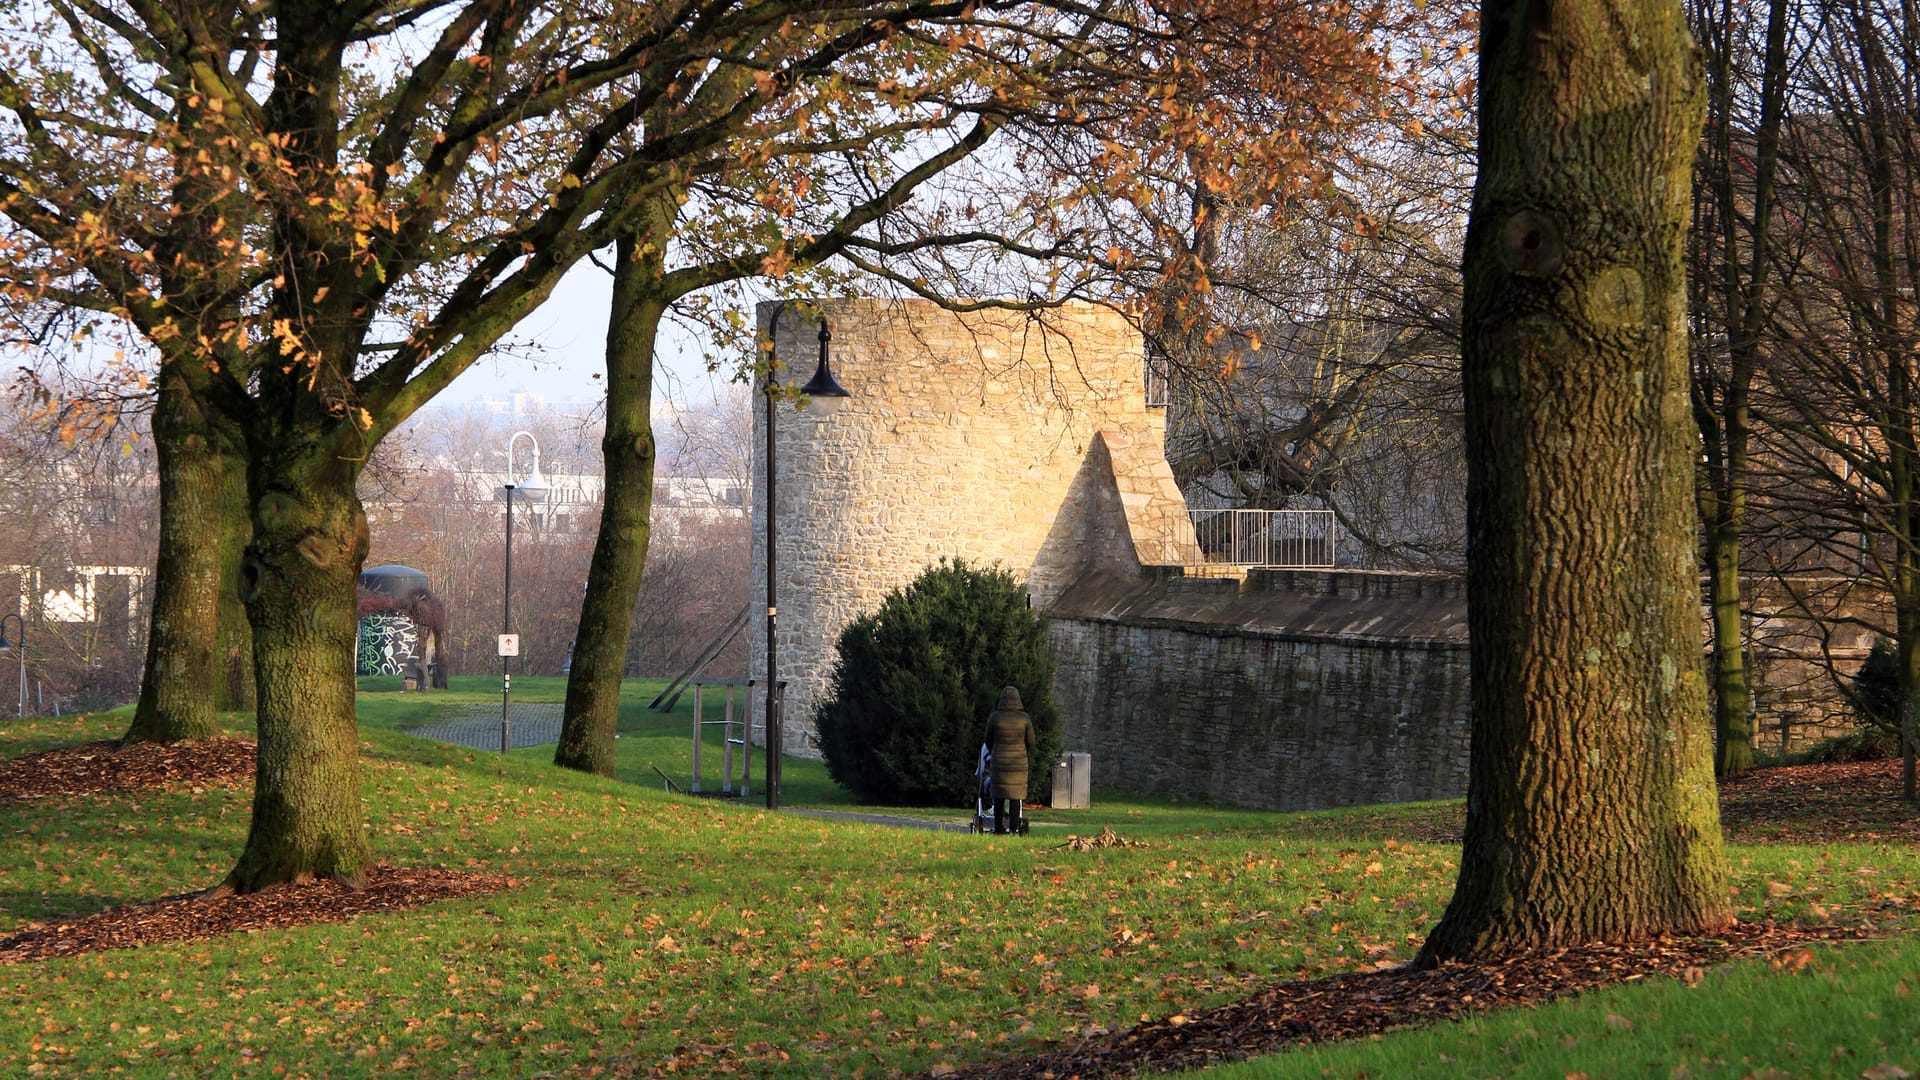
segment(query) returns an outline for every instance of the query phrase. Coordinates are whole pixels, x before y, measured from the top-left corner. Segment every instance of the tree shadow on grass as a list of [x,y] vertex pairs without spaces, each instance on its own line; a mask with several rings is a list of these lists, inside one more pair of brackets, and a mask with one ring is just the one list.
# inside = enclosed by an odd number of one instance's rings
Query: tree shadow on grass
[[[83,893],[53,893],[7,890],[0,890],[0,914],[26,922],[65,919],[91,915],[104,910],[137,902],[137,898],[118,895]],[[3,931],[9,934],[15,927]]]

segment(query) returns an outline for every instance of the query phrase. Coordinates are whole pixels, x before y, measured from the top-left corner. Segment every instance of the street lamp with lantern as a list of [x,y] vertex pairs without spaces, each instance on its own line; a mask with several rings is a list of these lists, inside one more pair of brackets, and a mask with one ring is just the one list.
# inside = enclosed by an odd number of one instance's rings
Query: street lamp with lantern
[[[511,631],[511,590],[514,496],[517,489],[522,497],[530,502],[543,501],[551,489],[539,470],[540,453],[537,440],[532,433],[524,430],[512,433],[507,444],[507,466],[504,485],[506,511],[503,602],[503,618],[499,649],[502,662],[503,690],[500,752],[504,754],[510,749],[510,659],[518,654],[518,639]],[[513,460],[514,446],[520,437],[526,437],[532,445],[533,462],[528,474],[516,486]]]
[[[28,700],[24,637],[24,618],[16,613],[7,613],[0,616],[0,657],[16,655],[18,659],[18,676],[19,680],[18,699],[16,718],[23,718]],[[5,626],[8,618],[16,623],[16,638],[8,639],[5,634]]]
[[[779,319],[792,302],[783,300],[775,305],[768,321],[768,365],[765,389],[766,403],[766,628],[767,674],[765,693],[767,752],[764,804],[768,810],[778,810],[783,747],[783,719],[777,704],[776,643],[777,594],[776,589],[776,538],[775,492],[776,442],[777,331]],[[832,376],[829,361],[830,329],[822,314],[818,336],[819,350],[816,370],[810,381],[800,388],[811,414],[823,418],[837,410],[851,396]]]

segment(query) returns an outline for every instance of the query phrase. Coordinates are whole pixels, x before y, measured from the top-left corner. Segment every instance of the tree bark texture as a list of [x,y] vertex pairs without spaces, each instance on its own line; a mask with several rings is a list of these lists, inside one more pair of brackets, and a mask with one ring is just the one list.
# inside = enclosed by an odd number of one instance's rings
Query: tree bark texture
[[[1739,560],[1742,545],[1741,514],[1728,510],[1709,530],[1707,547],[1709,600],[1712,614],[1712,660],[1714,727],[1714,769],[1716,777],[1732,777],[1749,770],[1753,764],[1752,693],[1745,645]],[[1723,498],[1744,498],[1744,492],[1723,492]]]
[[258,759],[252,821],[245,848],[226,884],[242,892],[278,883],[324,877],[358,885],[371,855],[362,832],[354,670],[357,578],[369,547],[364,513],[353,487],[359,463],[339,453],[334,443],[307,430],[284,433],[269,429],[254,436],[267,444],[256,455],[264,460],[252,488],[253,535],[242,572],[242,591],[254,629],[253,653],[258,697]]
[[1701,123],[1700,74],[1678,4],[1669,0],[1490,0],[1482,16],[1479,172],[1466,249],[1463,351],[1469,481],[1469,612],[1474,717],[1467,828],[1457,891],[1421,954],[1422,964],[1579,942],[1705,930],[1730,921],[1713,774],[1701,632],[1692,476],[1696,439],[1688,411],[1684,263],[1692,162]]
[[619,692],[648,549],[655,454],[650,408],[654,346],[667,301],[660,291],[661,251],[648,245],[649,231],[628,232],[617,244],[613,294],[606,350],[607,408],[602,448],[605,476],[602,512],[575,642],[561,733],[554,760],[560,766],[603,775],[614,775]]
[[244,459],[236,456],[229,458],[222,473],[221,515],[214,540],[218,543],[219,577],[216,652],[216,710],[253,713],[256,701],[251,627],[239,586],[246,550],[252,534]]
[[185,367],[193,358],[171,359],[159,371],[152,423],[159,485],[159,534],[150,625],[141,689],[134,717],[123,739],[134,742],[167,742],[210,737],[219,731],[216,717],[222,582],[221,531],[230,514],[223,508],[229,477],[237,475],[244,484],[244,462],[197,400]]

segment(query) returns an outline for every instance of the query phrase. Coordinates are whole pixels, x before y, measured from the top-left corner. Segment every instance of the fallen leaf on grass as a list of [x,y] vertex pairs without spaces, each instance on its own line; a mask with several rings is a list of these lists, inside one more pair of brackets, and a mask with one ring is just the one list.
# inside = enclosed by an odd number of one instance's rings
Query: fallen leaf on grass
[[1815,959],[1814,953],[1810,950],[1802,948],[1794,950],[1774,958],[1771,962],[1771,966],[1777,969],[1784,969],[1792,971],[1799,971],[1814,963]]
[[1055,850],[1063,849],[1080,851],[1104,848],[1146,846],[1144,842],[1125,839],[1114,833],[1109,825],[1096,835],[1091,837],[1084,837],[1069,835],[1066,842],[1057,846]]

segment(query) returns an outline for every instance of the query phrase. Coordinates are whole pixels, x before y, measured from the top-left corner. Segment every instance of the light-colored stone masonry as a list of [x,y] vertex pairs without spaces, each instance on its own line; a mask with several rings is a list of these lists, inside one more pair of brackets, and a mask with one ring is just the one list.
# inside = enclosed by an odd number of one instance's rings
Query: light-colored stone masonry
[[[1145,406],[1143,341],[1120,315],[1084,304],[1033,316],[1003,310],[954,315],[924,301],[832,300],[819,305],[832,331],[832,371],[851,396],[839,412],[821,421],[789,407],[776,414],[778,673],[788,684],[786,738],[790,750],[810,752],[812,712],[828,680],[839,630],[943,556],[1004,565],[1027,583],[1036,605],[1043,607],[1091,566],[1136,573],[1143,557],[1159,562],[1186,516],[1163,454],[1164,413]],[[765,678],[765,598],[764,405],[755,410],[754,609],[748,673]],[[789,307],[780,319],[776,343],[783,383],[804,383],[815,370],[818,322]],[[772,304],[758,311],[763,334]],[[755,724],[763,702],[754,694]]]

